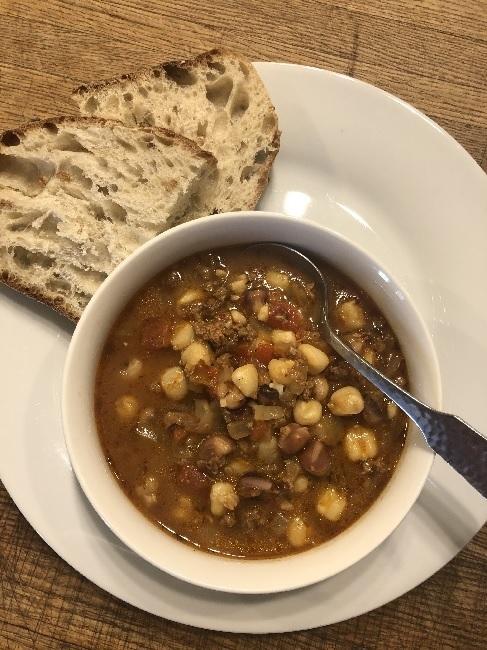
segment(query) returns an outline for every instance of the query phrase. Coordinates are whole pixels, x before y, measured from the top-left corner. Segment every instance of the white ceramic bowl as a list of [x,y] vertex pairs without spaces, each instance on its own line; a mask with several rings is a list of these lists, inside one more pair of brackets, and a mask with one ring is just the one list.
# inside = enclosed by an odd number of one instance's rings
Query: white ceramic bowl
[[94,382],[99,356],[109,331],[119,313],[136,291],[166,266],[199,251],[229,245],[273,240],[291,244],[324,259],[348,275],[370,294],[388,319],[399,339],[408,363],[412,392],[433,406],[440,407],[440,378],[435,353],[425,325],[408,298],[388,272],[356,245],[321,226],[274,213],[248,212],[213,216],[182,225],[159,236],[142,246],[118,267],[100,287],[82,315],[71,342],[64,371],[62,411],[66,443],[74,470],[83,490],[100,517],[127,546],[158,568],[196,585],[223,591],[243,593],[268,593],[298,588],[327,578],[347,568],[369,553],[390,535],[412,506],[420,492],[432,464],[433,456],[419,431],[410,424],[404,450],[396,471],[380,497],[359,520],[334,539],[308,551],[282,558],[259,560],[238,560],[205,553],[181,542],[160,530],[146,519],[128,499],[118,485],[105,460],[99,441],[94,416]]

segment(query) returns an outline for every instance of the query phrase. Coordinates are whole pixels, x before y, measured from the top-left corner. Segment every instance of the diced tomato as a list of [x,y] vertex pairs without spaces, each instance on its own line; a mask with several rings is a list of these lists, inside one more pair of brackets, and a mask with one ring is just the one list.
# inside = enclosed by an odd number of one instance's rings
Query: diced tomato
[[190,372],[190,378],[192,382],[206,386],[212,393],[216,395],[216,393],[218,382],[219,371],[217,367],[213,366],[209,366],[200,361]]
[[272,328],[284,330],[298,331],[303,326],[303,316],[300,310],[291,303],[281,300],[271,300],[269,303],[269,315],[267,323]]
[[170,346],[173,329],[173,323],[171,319],[161,318],[150,318],[143,321],[141,328],[141,345],[145,348],[151,350],[156,350],[169,347]]
[[254,425],[250,435],[251,440],[255,442],[261,441],[267,439],[269,439],[272,433],[272,428],[270,422],[266,421],[256,421]]
[[261,363],[267,365],[274,356],[274,347],[272,343],[264,342],[258,344],[252,352],[252,358]]
[[237,363],[240,364],[248,362],[251,360],[251,349],[248,343],[240,343],[234,348],[233,355]]
[[189,491],[200,492],[207,490],[210,482],[207,476],[196,467],[193,465],[182,465],[177,468],[176,475],[176,479],[178,483]]

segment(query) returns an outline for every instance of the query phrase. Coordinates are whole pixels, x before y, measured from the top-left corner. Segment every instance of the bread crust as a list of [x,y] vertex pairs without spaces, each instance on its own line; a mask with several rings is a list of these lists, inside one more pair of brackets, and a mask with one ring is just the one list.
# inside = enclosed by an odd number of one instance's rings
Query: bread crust
[[52,298],[47,296],[39,289],[31,285],[25,283],[14,274],[5,270],[1,272],[1,281],[6,285],[20,293],[29,297],[52,308],[63,316],[76,323],[82,315],[71,308],[61,295]]
[[170,60],[153,66],[148,66],[142,67],[131,73],[126,73],[106,79],[83,84],[79,86],[73,91],[72,95],[82,95],[88,92],[97,91],[116,85],[125,80],[135,81],[142,75],[151,72],[156,74],[161,72],[170,67],[178,67],[184,69],[190,69],[203,64],[211,63],[214,59],[229,56],[233,57],[250,66],[251,62],[244,57],[224,48],[215,48],[192,57],[183,59]]

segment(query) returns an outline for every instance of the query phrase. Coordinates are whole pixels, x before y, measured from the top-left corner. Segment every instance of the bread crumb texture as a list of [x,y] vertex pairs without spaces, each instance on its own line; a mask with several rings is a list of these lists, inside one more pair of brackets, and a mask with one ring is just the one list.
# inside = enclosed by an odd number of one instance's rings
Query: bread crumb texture
[[263,83],[250,62],[231,52],[219,49],[201,54],[193,59],[166,63],[130,75],[79,87],[72,96],[83,114],[119,120],[128,125],[154,125],[169,128],[195,141],[203,148],[214,154],[218,161],[218,181],[206,188],[205,200],[209,213],[214,213],[255,208],[266,186],[271,166],[279,147],[279,134],[277,116]]
[[194,144],[168,130],[149,128],[130,128],[109,120],[81,117],[37,121],[0,135],[0,275],[6,283],[51,305],[70,318],[77,319],[96,289],[110,272],[138,246],[193,212],[204,211],[206,207],[201,192],[216,175],[216,160]]

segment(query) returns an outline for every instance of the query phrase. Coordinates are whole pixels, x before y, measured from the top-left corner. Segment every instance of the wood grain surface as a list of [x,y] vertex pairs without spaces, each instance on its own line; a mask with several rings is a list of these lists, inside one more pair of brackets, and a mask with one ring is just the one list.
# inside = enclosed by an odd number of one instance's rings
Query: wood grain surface
[[[293,0],[285,1],[253,0],[200,2],[196,0],[26,1],[0,0],[0,128],[12,127],[27,119],[63,113],[76,114],[68,93],[77,84],[222,45],[239,50],[254,60],[288,61],[331,69],[371,82],[413,103],[449,131],[487,172],[487,0]],[[234,635],[201,631],[152,617],[115,599],[86,580],[65,563],[37,536],[0,485],[0,648],[77,649],[169,649],[202,648],[292,650],[387,648],[485,648],[487,644],[487,528],[483,529],[451,563],[424,584],[394,602],[351,621],[307,632],[267,636]]]

